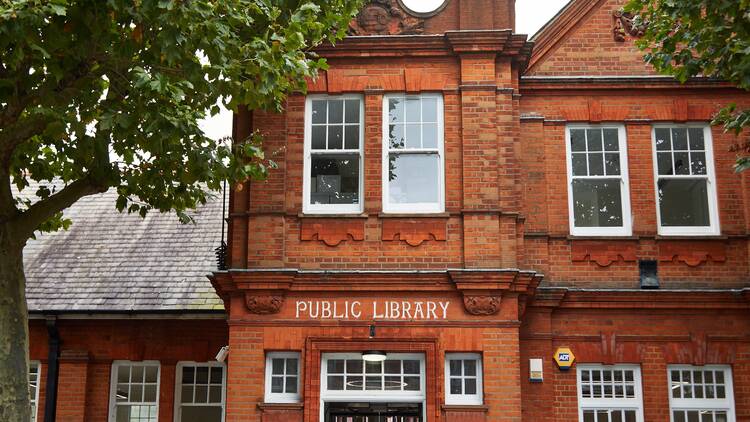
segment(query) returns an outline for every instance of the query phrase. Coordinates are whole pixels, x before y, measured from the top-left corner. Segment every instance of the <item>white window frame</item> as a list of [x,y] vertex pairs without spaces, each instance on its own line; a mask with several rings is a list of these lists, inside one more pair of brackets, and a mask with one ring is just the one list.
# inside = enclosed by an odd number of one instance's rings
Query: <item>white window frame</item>
[[[157,420],[159,419],[159,413],[161,378],[161,365],[159,361],[150,360],[142,361],[118,360],[112,361],[111,372],[109,403],[109,422],[116,422],[116,414],[117,402],[116,398],[117,392],[117,376],[118,368],[122,366],[131,366],[135,365],[142,366],[153,366],[157,367],[156,396],[156,403],[155,401]],[[126,404],[133,405],[138,405],[138,403],[135,402]],[[151,405],[144,402],[143,405]]]
[[[227,365],[222,362],[207,362],[179,361],[176,366],[174,398],[174,422],[181,422],[181,411],[183,407],[221,407],[222,411],[221,421],[225,421],[226,404]],[[222,376],[222,391],[221,404],[209,403],[181,403],[182,389],[183,371],[184,367],[219,367],[223,369]]]
[[[310,95],[306,97],[304,121],[304,153],[303,176],[303,214],[343,214],[362,213],[364,209],[364,129],[365,125],[364,102],[364,96],[351,94],[332,96],[334,95]],[[325,155],[338,154],[359,154],[359,185],[358,204],[312,204],[310,192],[311,187],[310,174],[312,165],[311,160],[313,154]],[[359,147],[356,151],[352,149],[330,150],[312,150],[311,146],[312,130],[312,102],[315,100],[358,100],[360,105],[359,114],[360,118],[359,127]]]
[[[704,123],[672,124],[652,124],[651,137],[655,200],[658,234],[668,236],[693,236],[698,235],[711,236],[720,234],[720,227],[714,162],[712,132],[710,126]],[[661,221],[661,213],[658,184],[660,179],[707,179],[707,199],[709,210],[710,226],[671,226],[663,227]],[[658,175],[658,158],[656,144],[656,129],[673,129],[671,128],[702,129],[704,134],[704,142],[706,161],[706,175]]]
[[[667,365],[667,381],[670,409],[669,408],[670,421],[674,422],[674,410],[708,410],[727,411],[727,422],[736,422],[732,371],[731,365],[706,365],[702,366],[686,365]],[[723,371],[725,383],[725,399],[697,399],[673,398],[671,387],[671,370],[687,371],[704,370]]]
[[[571,124],[566,126],[565,133],[567,173],[567,183],[569,218],[569,228],[571,235],[578,236],[632,236],[632,215],[630,199],[627,145],[627,133],[624,125],[620,124]],[[618,139],[620,162],[620,187],[622,211],[622,227],[576,227],[575,222],[575,212],[572,183],[575,177],[586,180],[607,179],[614,179],[618,176],[573,176],[571,133],[571,129],[616,129],[618,133]]]
[[[384,213],[423,214],[436,214],[445,212],[445,176],[444,163],[445,159],[444,136],[444,103],[442,94],[432,93],[425,93],[413,95],[400,93],[396,94],[387,94],[383,96],[382,125],[382,205]],[[389,158],[390,152],[396,152],[402,154],[419,154],[436,153],[438,157],[438,199],[436,203],[391,204],[389,200]],[[405,99],[410,97],[433,98],[437,99],[437,143],[436,148],[404,149],[390,149],[389,130],[389,109],[388,105],[390,99],[399,98]]]
[[[483,405],[483,374],[482,355],[478,353],[446,353],[444,363],[445,405]],[[463,381],[467,377],[462,374],[460,377],[455,376],[451,377],[450,372],[450,360],[474,360],[476,363],[476,382],[477,394],[451,394],[450,389],[450,378],[460,378]],[[462,381],[462,390],[463,392],[464,385]],[[462,373],[463,371],[463,362],[462,364]]]
[[[301,352],[266,352],[265,371],[265,395],[264,399],[266,403],[298,403],[301,399],[301,380],[302,376],[301,371]],[[272,379],[272,359],[288,359],[291,358],[297,358],[297,393],[271,393]],[[284,376],[285,380],[287,375],[285,372]]]
[[[642,380],[641,369],[639,365],[627,364],[605,365],[597,364],[576,364],[576,379],[579,419],[580,422],[584,421],[584,410],[636,410],[636,422],[643,422],[644,420]],[[582,370],[632,370],[634,375],[634,390],[635,398],[584,398],[582,394],[582,378],[581,374]]]
[[[31,414],[31,421],[34,422],[39,420],[38,416],[39,410],[39,396],[41,384],[41,374],[42,366],[40,361],[30,361],[29,376],[30,377],[32,368],[36,368],[36,388],[34,394],[30,397],[31,401],[31,405],[34,406],[35,411]],[[31,380],[28,381],[31,383]]]

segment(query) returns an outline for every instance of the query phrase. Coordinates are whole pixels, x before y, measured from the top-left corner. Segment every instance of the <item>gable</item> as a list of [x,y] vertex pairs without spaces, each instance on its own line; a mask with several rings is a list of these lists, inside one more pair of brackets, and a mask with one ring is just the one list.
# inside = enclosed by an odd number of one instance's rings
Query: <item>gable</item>
[[653,75],[657,74],[651,67],[643,61],[643,53],[636,48],[633,37],[629,35],[625,36],[623,41],[617,41],[614,34],[615,22],[614,12],[620,10],[628,0],[572,0],[561,12],[532,38],[535,45],[526,75],[531,76],[596,76]]

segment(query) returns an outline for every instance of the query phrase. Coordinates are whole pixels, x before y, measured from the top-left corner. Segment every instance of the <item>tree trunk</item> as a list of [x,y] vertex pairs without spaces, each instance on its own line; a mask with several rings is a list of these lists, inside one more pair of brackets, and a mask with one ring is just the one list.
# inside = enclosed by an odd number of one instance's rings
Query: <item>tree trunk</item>
[[26,422],[30,420],[30,406],[28,376],[29,359],[28,354],[28,318],[25,291],[25,279],[23,263],[23,249],[25,242],[14,239],[9,230],[8,223],[0,223],[0,422]]

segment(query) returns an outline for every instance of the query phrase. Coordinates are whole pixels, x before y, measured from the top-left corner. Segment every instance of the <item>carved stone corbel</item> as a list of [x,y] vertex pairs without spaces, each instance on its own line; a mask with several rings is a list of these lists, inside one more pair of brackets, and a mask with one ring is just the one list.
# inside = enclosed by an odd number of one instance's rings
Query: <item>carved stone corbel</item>
[[401,7],[397,0],[370,0],[361,10],[355,19],[350,23],[348,33],[352,35],[362,36],[367,35],[409,35],[420,34],[424,32],[424,19],[412,16],[406,13]]
[[502,299],[500,295],[479,295],[465,294],[463,298],[464,306],[468,313],[479,316],[485,316],[494,315],[498,313],[500,309],[501,299]]
[[614,40],[618,42],[625,42],[627,34],[633,37],[640,37],[644,35],[648,22],[643,22],[636,26],[635,17],[632,13],[621,10],[614,10],[613,13],[614,23],[613,32]]
[[284,296],[280,294],[256,294],[249,292],[245,292],[245,303],[250,313],[262,315],[275,314],[279,312],[284,301]]

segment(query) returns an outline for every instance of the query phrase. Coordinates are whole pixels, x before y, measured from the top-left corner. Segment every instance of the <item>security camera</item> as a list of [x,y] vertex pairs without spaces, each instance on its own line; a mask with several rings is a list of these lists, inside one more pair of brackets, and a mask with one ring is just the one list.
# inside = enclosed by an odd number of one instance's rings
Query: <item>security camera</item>
[[229,353],[229,346],[224,346],[219,349],[219,350],[215,357],[215,360],[219,362],[224,362]]

